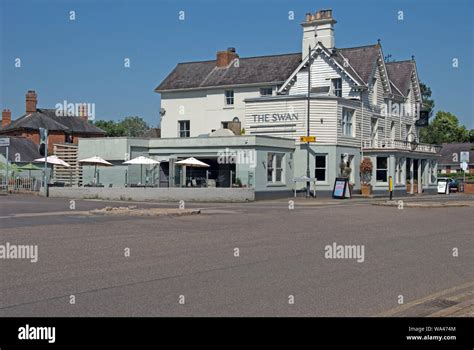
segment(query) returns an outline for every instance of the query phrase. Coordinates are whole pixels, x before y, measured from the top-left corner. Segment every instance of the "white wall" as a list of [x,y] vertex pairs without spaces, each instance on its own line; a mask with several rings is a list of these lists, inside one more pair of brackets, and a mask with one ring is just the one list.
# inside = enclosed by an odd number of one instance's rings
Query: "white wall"
[[244,127],[245,106],[244,101],[247,98],[256,97],[260,96],[260,86],[250,87],[229,88],[229,90],[234,90],[234,106],[226,106],[225,101],[224,88],[220,89],[210,89],[198,91],[172,92],[161,93],[161,106],[166,110],[166,114],[162,117],[161,126],[162,138],[171,138],[178,137],[178,120],[190,120],[190,136],[195,137],[204,134],[208,134],[213,130],[221,129],[221,122],[226,121],[232,121],[236,116],[242,123],[242,127]]

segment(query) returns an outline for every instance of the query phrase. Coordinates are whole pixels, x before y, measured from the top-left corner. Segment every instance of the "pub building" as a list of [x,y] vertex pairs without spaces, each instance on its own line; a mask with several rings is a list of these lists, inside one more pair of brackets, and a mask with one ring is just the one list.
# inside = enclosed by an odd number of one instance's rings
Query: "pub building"
[[[370,158],[373,168],[370,180],[374,193],[387,191],[391,175],[395,194],[431,192],[436,191],[438,147],[418,142],[420,129],[427,121],[427,114],[423,111],[416,63],[413,57],[407,60],[386,62],[380,41],[371,45],[343,48],[335,46],[334,29],[336,22],[330,9],[307,14],[303,22],[301,52],[254,57],[240,57],[234,47],[218,53],[214,60],[179,63],[154,91],[161,94],[161,139],[149,139],[134,148],[163,161],[160,165],[160,185],[174,186],[179,183],[174,162],[187,156],[193,156],[212,165],[210,170],[224,177],[225,186],[239,176],[239,182],[255,188],[256,198],[272,195],[289,195],[294,188],[303,189],[307,184],[293,181],[307,174],[307,153],[309,152],[310,177],[316,180],[310,184],[318,196],[332,193],[335,179],[342,175],[346,176],[356,192],[361,189],[360,163],[363,158]],[[254,168],[238,162],[224,164],[218,161],[219,153],[224,149],[246,150],[258,153]],[[317,139],[309,144],[300,138],[309,135]]]

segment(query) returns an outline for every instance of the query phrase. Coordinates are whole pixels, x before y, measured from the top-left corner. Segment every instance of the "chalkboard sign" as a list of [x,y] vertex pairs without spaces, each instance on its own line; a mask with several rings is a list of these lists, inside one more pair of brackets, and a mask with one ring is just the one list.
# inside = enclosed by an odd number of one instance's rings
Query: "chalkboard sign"
[[339,199],[350,198],[351,198],[351,196],[348,179],[346,178],[336,178],[335,181],[333,189],[333,198]]

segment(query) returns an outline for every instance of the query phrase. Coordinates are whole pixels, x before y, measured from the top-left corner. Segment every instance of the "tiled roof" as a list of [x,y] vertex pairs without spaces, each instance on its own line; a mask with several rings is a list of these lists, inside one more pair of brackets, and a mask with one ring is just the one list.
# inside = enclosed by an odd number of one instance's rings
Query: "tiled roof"
[[288,54],[245,58],[239,58],[238,65],[231,63],[228,67],[218,68],[214,60],[210,61],[206,61],[185,63],[179,63],[175,68],[155,90],[157,92],[172,90],[200,88],[221,86],[272,83],[283,83],[288,77],[298,66],[301,62],[301,53]]
[[[183,90],[222,86],[243,85],[284,82],[297,69],[301,62],[301,53],[279,55],[244,58],[239,58],[239,65],[237,66],[231,63],[228,67],[218,68],[215,60],[183,63],[179,63],[175,68],[154,91],[161,92],[172,90]],[[380,51],[378,44],[348,48],[336,48],[332,50],[325,49],[358,83],[364,85],[368,84]],[[414,65],[413,61],[386,62],[388,76],[392,87],[396,86],[405,97],[410,85],[410,80]],[[394,93],[399,94],[395,89]]]
[[51,131],[61,131],[68,132],[104,135],[105,131],[76,116],[57,116],[54,109],[39,109],[34,113],[26,114],[14,121],[9,125],[1,129],[0,130],[1,135],[13,130],[24,129],[30,129],[37,130],[40,128],[45,128]]
[[[16,163],[27,163],[31,162],[35,159],[42,158],[38,150],[38,146],[34,142],[29,139],[22,137],[7,137],[10,139],[9,154],[9,161]],[[6,147],[0,147],[0,153],[6,156]],[[20,157],[20,162],[18,162],[18,154]]]
[[[460,165],[460,152],[470,152],[469,157],[469,164],[474,164],[474,143],[444,143],[440,151],[440,157],[438,161],[439,165]],[[457,162],[453,162],[453,154],[457,154],[458,157]]]
[[398,61],[396,62],[387,62],[385,63],[388,75],[390,80],[400,91],[404,96],[407,96],[410,85],[411,77],[412,72],[415,68],[413,61]]

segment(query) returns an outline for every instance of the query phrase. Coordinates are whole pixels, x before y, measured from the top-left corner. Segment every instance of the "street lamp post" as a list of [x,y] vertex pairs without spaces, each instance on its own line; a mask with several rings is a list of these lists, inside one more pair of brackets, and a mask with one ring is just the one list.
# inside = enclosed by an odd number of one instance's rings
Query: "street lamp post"
[[310,198],[310,144],[309,140],[310,132],[310,103],[311,81],[311,47],[309,44],[308,69],[308,82],[307,105],[307,130],[306,134],[307,138],[307,148],[306,171],[307,181],[306,186],[306,198]]

